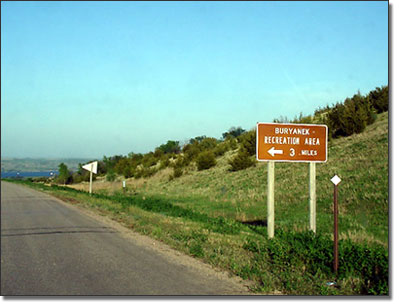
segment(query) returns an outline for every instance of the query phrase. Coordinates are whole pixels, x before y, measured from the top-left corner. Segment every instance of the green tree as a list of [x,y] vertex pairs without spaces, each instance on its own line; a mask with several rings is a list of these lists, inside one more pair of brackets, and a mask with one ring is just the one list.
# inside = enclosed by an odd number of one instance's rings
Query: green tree
[[57,179],[58,183],[67,184],[71,181],[71,174],[68,169],[68,168],[64,163],[60,163],[59,166],[59,175]]
[[223,139],[227,139],[227,138],[231,137],[235,138],[239,136],[243,133],[245,132],[245,130],[239,126],[240,127],[231,127],[228,131],[223,133],[222,135]]
[[199,143],[204,139],[207,137],[204,135],[200,136],[198,136],[194,138],[191,138],[189,142],[191,144],[195,143],[193,142],[197,142]]
[[164,153],[165,154],[169,153],[173,153],[177,154],[180,153],[181,147],[180,149],[179,141],[175,141],[169,140],[166,144],[160,145],[160,146],[156,148],[156,150],[158,149]]
[[345,136],[349,136],[355,133],[361,133],[367,125],[372,124],[376,118],[376,114],[367,97],[364,97],[359,93],[350,98],[346,98],[343,104],[338,102],[327,115],[327,123],[331,137]]
[[389,95],[388,86],[384,86],[380,88],[378,87],[374,90],[370,92],[368,96],[370,104],[371,104],[374,109],[376,109],[377,113],[381,113],[389,110]]

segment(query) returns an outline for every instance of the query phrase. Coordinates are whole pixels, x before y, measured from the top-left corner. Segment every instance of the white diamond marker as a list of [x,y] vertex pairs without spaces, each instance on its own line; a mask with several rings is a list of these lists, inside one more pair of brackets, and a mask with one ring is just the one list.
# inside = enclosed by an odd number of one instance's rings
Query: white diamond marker
[[340,180],[339,176],[335,175],[331,180],[333,184],[334,183],[336,186],[341,182],[341,178]]

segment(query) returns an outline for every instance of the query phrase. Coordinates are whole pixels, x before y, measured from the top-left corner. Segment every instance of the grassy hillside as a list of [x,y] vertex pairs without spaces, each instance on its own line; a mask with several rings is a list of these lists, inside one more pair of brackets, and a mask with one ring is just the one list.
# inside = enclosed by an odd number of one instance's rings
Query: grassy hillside
[[[388,242],[388,112],[378,114],[378,119],[362,133],[347,137],[329,141],[328,162],[317,164],[317,232],[329,235],[332,231],[332,209],[333,187],[330,178],[337,174],[343,179],[339,186],[340,238],[349,238],[356,241],[378,242],[387,246]],[[230,151],[219,159],[216,167],[203,171],[197,171],[194,165],[186,170],[186,174],[173,180],[168,179],[173,169],[168,168],[149,178],[127,179],[128,193],[144,196],[156,196],[170,201],[175,205],[205,213],[213,217],[222,216],[245,223],[261,223],[266,220],[267,210],[267,167],[266,163],[258,163],[256,167],[236,172],[228,172],[228,161],[236,151]],[[290,231],[304,231],[308,229],[309,214],[308,205],[308,163],[275,163],[275,220],[276,228]],[[121,181],[109,182],[100,179],[94,183],[94,189],[103,193],[111,193],[121,189]],[[86,183],[72,187],[87,190]]]
[[[276,231],[274,240],[267,239],[266,212],[267,165],[259,162],[255,167],[235,172],[228,172],[228,161],[236,152],[232,150],[219,159],[216,167],[198,172],[194,165],[186,169],[181,177],[170,180],[172,169],[167,168],[146,179],[129,179],[127,192],[123,192],[121,180],[112,183],[100,178],[94,183],[94,195],[89,196],[87,183],[62,187],[31,183],[27,184],[52,194],[64,200],[93,210],[111,218],[136,231],[162,241],[174,248],[200,259],[218,268],[226,270],[249,281],[250,288],[255,292],[267,294],[320,295],[388,294],[388,114],[384,113],[361,134],[333,140],[329,144],[328,163],[317,164],[317,235],[308,231],[308,165],[303,163],[276,163],[275,207]],[[339,251],[339,271],[336,276],[332,271],[332,236],[333,220],[332,209],[333,186],[329,179],[336,173],[343,179],[339,189],[340,234]],[[337,286],[326,286],[329,281],[337,281]]]

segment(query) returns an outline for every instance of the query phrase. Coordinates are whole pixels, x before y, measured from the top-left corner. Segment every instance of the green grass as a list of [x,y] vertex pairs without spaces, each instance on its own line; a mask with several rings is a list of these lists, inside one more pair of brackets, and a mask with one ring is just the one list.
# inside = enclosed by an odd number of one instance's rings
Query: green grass
[[[361,241],[376,242],[388,246],[388,112],[378,115],[377,121],[372,125],[368,126],[365,132],[345,138],[336,139],[329,143],[328,162],[317,164],[317,229],[319,233],[330,234],[332,230],[332,215],[333,185],[330,180],[337,173],[342,179],[339,190],[340,231],[343,237],[350,237]],[[244,222],[265,220],[267,213],[267,167],[265,163],[260,163],[255,167],[236,172],[228,172],[228,161],[232,153],[219,159],[216,167],[208,170],[199,172],[193,171],[171,181],[167,179],[154,181],[150,178],[148,182],[134,190],[142,195],[150,195],[165,198],[180,206],[215,216],[221,216]],[[308,230],[308,163],[275,163],[275,217],[277,229],[303,231]]]
[[[278,229],[274,239],[268,240],[266,227],[246,225],[239,222],[221,217],[215,218],[205,214],[171,204],[168,200],[151,197],[97,194],[91,196],[85,192],[63,187],[31,183],[26,181],[19,182],[46,192],[70,202],[80,204],[122,223],[128,227],[162,241],[181,251],[203,260],[215,266],[254,282],[252,288],[253,292],[306,295],[323,294],[388,294],[388,260],[387,249],[381,245],[359,244],[349,240],[343,240],[339,243],[340,271],[336,277],[331,271],[332,257],[332,239],[310,232],[288,232]],[[336,280],[339,284],[337,288],[326,288],[326,282]]]
[[[228,172],[228,159],[234,155],[232,151],[218,160],[217,166],[205,171],[190,171],[177,179],[151,177],[139,187],[132,188],[125,193],[106,191],[90,196],[85,192],[57,186],[50,187],[40,184],[24,183],[74,203],[96,210],[134,230],[160,240],[185,253],[253,282],[252,288],[254,292],[271,294],[318,295],[388,294],[388,114],[378,115],[378,120],[363,133],[331,141],[329,145],[329,159],[327,163],[317,165],[317,235],[308,232],[308,165],[300,163],[276,163],[275,205],[276,235],[272,241],[267,238],[267,229],[264,223],[267,215],[266,202],[267,169],[265,163],[239,172]],[[332,231],[333,223],[332,208],[333,186],[329,179],[337,173],[342,179],[339,189],[340,264],[337,278],[332,272]],[[339,284],[335,287],[328,287],[326,283],[334,279]]]

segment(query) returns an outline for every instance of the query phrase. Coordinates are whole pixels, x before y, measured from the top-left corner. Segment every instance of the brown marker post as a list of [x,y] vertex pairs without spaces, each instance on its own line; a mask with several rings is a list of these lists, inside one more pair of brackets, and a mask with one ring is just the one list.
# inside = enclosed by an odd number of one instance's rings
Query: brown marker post
[[334,186],[334,256],[333,269],[335,274],[337,275],[339,262],[338,259],[338,217],[339,213],[338,210],[338,198],[337,200],[338,194],[338,184],[340,183],[341,179],[336,175],[330,180],[333,182]]

